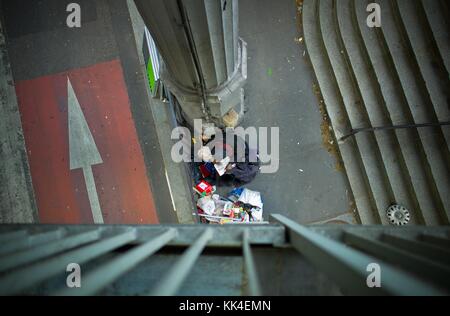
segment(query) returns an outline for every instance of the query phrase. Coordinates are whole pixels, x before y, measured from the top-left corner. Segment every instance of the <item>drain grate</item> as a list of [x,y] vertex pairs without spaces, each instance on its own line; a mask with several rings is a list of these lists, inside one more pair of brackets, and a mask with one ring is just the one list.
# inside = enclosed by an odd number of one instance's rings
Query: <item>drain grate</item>
[[391,224],[397,226],[403,226],[408,224],[410,220],[410,214],[409,210],[405,207],[400,205],[394,204],[396,205],[391,205],[387,210],[387,216]]

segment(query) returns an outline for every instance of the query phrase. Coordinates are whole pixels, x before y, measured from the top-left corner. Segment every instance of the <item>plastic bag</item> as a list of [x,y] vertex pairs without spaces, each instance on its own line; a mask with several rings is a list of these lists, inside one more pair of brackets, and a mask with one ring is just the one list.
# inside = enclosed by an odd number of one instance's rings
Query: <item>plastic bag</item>
[[211,197],[207,196],[207,197],[200,198],[197,202],[197,205],[205,214],[210,215],[214,215],[215,213],[216,206],[214,201]]
[[244,189],[241,194],[239,198],[239,201],[246,204],[252,205],[252,206],[260,208],[261,210],[263,209],[263,205],[260,192],[254,191],[252,191],[248,189]]

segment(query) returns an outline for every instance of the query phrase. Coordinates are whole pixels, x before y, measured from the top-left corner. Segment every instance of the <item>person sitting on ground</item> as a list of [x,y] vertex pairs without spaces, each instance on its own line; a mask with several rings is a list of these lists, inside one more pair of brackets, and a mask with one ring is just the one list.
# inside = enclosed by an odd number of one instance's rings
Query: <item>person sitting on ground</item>
[[246,141],[234,133],[233,129],[227,129],[226,131],[220,130],[220,134],[214,133],[210,130],[203,133],[202,139],[204,143],[204,147],[199,151],[198,156],[205,162],[216,164],[220,162],[227,157],[230,159],[230,163],[226,167],[225,173],[220,179],[224,182],[233,182],[238,185],[246,184],[254,180],[254,179],[260,170],[260,163],[257,150],[255,149],[251,149]]

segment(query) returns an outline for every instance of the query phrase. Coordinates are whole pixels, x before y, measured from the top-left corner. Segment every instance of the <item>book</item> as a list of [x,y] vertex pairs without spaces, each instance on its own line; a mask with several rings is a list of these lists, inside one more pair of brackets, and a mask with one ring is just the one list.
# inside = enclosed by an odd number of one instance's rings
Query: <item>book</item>
[[212,185],[207,182],[203,180],[193,188],[200,196],[212,194],[214,189]]
[[219,175],[220,176],[224,175],[227,170],[227,167],[230,162],[230,158],[229,157],[225,157],[224,159],[219,162],[215,164],[214,165],[214,166],[216,170]]

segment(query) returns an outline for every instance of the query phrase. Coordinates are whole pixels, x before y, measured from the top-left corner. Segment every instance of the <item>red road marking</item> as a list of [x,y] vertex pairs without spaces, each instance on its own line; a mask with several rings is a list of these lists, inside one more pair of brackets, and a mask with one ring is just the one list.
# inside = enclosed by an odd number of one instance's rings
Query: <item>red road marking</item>
[[83,174],[81,169],[70,171],[68,128],[68,106],[67,77],[69,77],[104,163],[92,167],[105,224],[154,224],[158,223],[152,194],[147,176],[142,151],[138,141],[120,61],[116,60],[85,68],[73,70],[63,73],[17,82],[16,88],[35,194],[37,201],[41,223],[70,224],[92,223],[93,219]]

